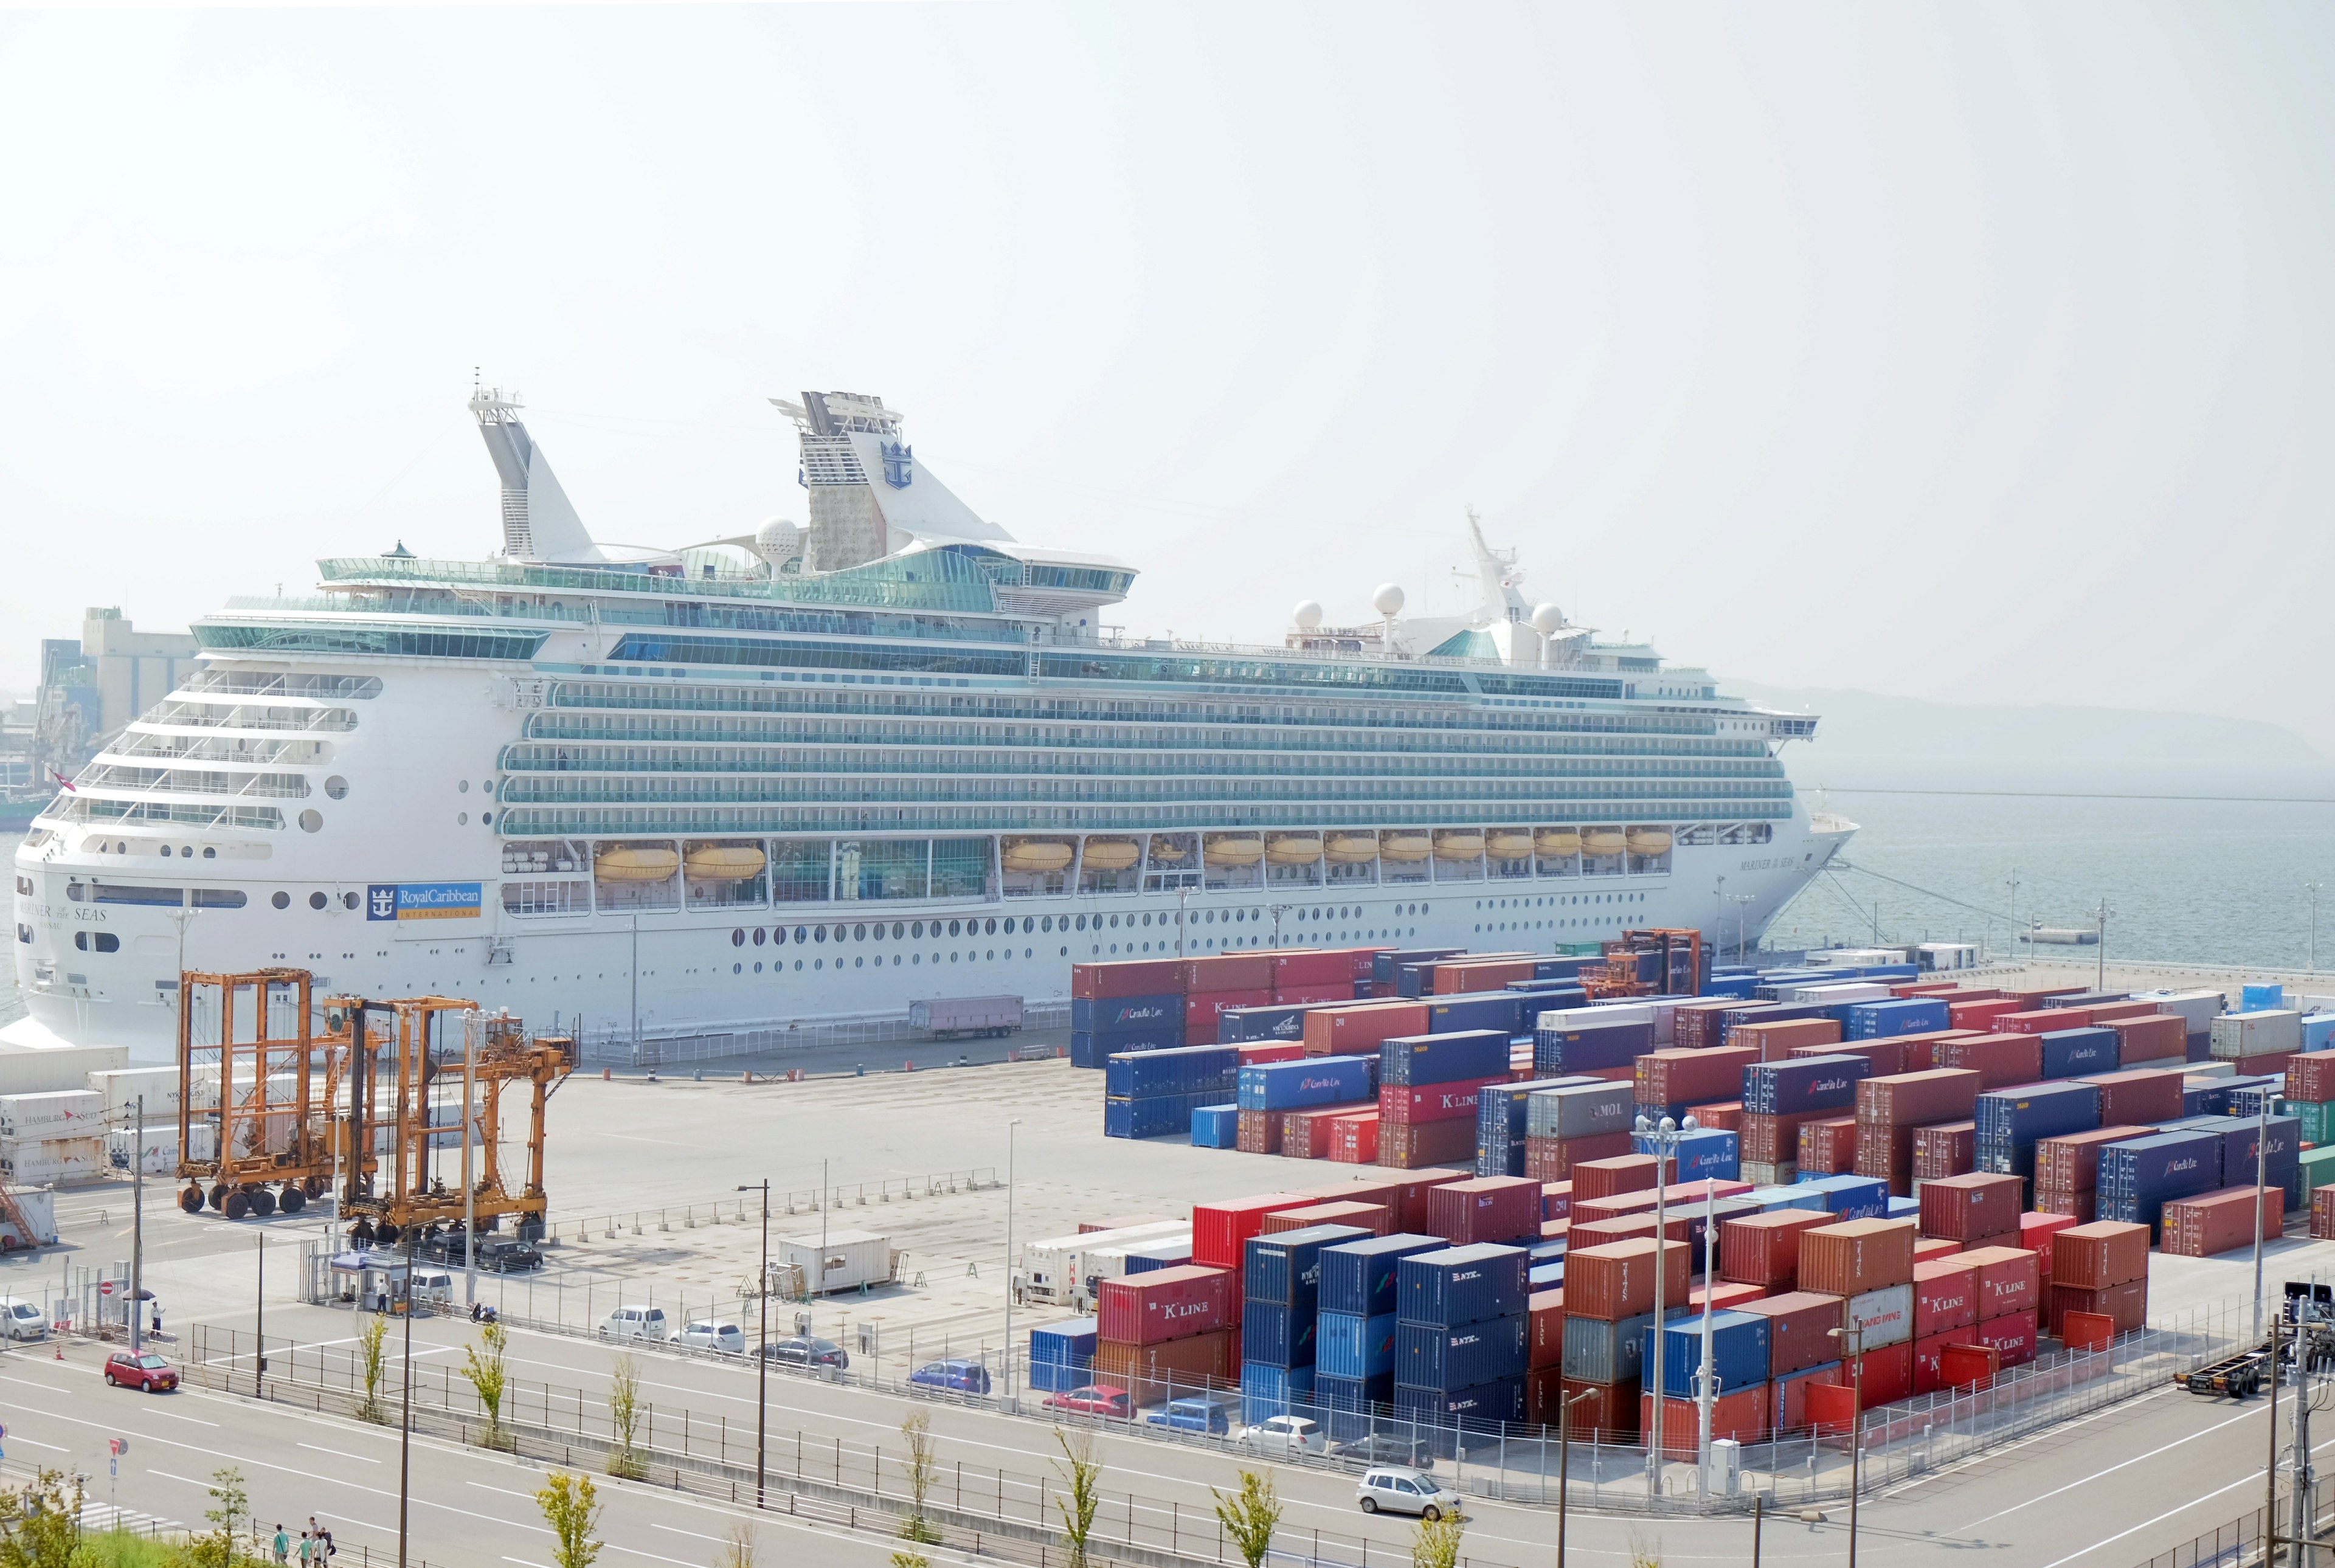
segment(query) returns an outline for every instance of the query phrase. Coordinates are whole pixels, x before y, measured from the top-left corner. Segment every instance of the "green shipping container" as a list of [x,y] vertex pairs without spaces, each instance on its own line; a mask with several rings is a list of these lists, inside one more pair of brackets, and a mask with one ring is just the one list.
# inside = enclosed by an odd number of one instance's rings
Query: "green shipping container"
[[[2300,1167],[2304,1202],[2308,1207],[2311,1196],[2320,1186],[2335,1185],[2335,1147],[2320,1147],[2303,1151],[2300,1157]],[[2315,1106],[2307,1108],[2324,1108]]]
[[2287,1112],[2298,1115],[2301,1120],[2301,1137],[2303,1142],[2317,1144],[2335,1144],[2335,1102],[2314,1102],[2287,1101],[2286,1106]]

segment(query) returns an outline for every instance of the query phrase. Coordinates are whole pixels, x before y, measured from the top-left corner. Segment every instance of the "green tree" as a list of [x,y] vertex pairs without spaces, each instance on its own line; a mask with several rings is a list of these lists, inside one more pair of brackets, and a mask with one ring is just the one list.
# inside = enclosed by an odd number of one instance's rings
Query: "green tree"
[[928,1412],[917,1411],[903,1421],[901,1428],[907,1446],[907,1457],[904,1465],[911,1502],[910,1514],[901,1527],[901,1534],[919,1544],[936,1544],[940,1534],[926,1517],[927,1497],[936,1467]]
[[215,1505],[205,1512],[205,1518],[214,1525],[214,1532],[193,1542],[193,1554],[199,1568],[236,1568],[239,1556],[237,1539],[249,1524],[249,1506],[243,1476],[236,1467],[215,1469],[208,1492]]
[[1100,1477],[1102,1466],[1095,1453],[1092,1437],[1084,1433],[1074,1439],[1058,1427],[1055,1435],[1064,1458],[1054,1466],[1063,1480],[1066,1493],[1054,1500],[1062,1522],[1062,1536],[1068,1551],[1067,1568],[1087,1568],[1089,1543],[1100,1501]]
[[82,1480],[75,1476],[67,1491],[67,1478],[59,1471],[39,1467],[34,1479],[19,1488],[0,1489],[0,1568],[73,1568],[79,1535],[79,1517],[83,1499]]
[[557,1568],[590,1568],[602,1549],[602,1543],[593,1538],[601,1510],[593,1481],[586,1476],[571,1476],[561,1471],[549,1474],[546,1486],[534,1495],[557,1543],[554,1553]]
[[486,1447],[499,1448],[507,1446],[499,1414],[507,1386],[506,1361],[507,1331],[499,1321],[484,1323],[480,1331],[480,1347],[465,1347],[464,1376],[472,1385],[488,1420],[483,1440]]
[[1216,1515],[1248,1568],[1261,1568],[1270,1551],[1272,1538],[1283,1512],[1272,1477],[1243,1469],[1237,1492],[1230,1496],[1211,1488]]
[[636,1360],[628,1354],[618,1358],[612,1374],[609,1399],[614,1443],[607,1466],[609,1475],[635,1479],[645,1474],[646,1463],[635,1446],[641,1409],[638,1395],[638,1374]]
[[930,1559],[921,1553],[905,1550],[892,1553],[889,1559],[890,1568],[931,1568]]
[[1421,1518],[1416,1526],[1412,1544],[1412,1568],[1455,1568],[1459,1560],[1459,1553],[1467,1516],[1457,1508],[1436,1518]]
[[361,1418],[376,1424],[385,1422],[386,1417],[381,1397],[383,1376],[383,1344],[388,1325],[385,1317],[375,1315],[368,1320],[358,1339],[364,1391],[358,1413]]

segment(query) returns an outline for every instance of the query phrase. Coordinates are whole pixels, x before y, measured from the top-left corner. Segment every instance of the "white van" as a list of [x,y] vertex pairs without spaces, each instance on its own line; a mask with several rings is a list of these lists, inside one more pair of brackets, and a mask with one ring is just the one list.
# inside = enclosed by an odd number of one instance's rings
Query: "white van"
[[424,1306],[451,1307],[454,1300],[454,1282],[451,1274],[441,1270],[416,1268],[412,1276],[411,1298],[414,1302]]
[[664,1343],[671,1337],[666,1317],[662,1309],[647,1306],[619,1306],[605,1319],[598,1331],[600,1337],[617,1340],[639,1339]]
[[13,1296],[0,1296],[0,1334],[12,1341],[40,1341],[47,1338],[48,1327],[45,1315],[35,1303]]

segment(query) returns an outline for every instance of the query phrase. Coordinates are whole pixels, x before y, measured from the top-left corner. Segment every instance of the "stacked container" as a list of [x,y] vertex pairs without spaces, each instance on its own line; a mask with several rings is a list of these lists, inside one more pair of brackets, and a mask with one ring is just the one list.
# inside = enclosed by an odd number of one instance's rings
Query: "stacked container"
[[[1636,1430],[1644,1334],[1655,1320],[1657,1244],[1651,1237],[1568,1253],[1561,1365],[1567,1392],[1599,1389],[1584,1408],[1604,1412],[1607,1436],[1627,1436]],[[1689,1248],[1681,1242],[1663,1243],[1658,1257],[1664,1273],[1661,1293],[1666,1317],[1686,1306],[1689,1284]]]
[[1395,1339],[1394,1403],[1397,1415],[1433,1420],[1522,1421],[1529,1333],[1529,1292],[1524,1248],[1481,1244],[1406,1255],[1398,1261],[1398,1323]]
[[[1799,1288],[1843,1297],[1842,1327],[1859,1331],[1862,1344],[1864,1398],[1866,1406],[1878,1406],[1906,1396],[1912,1384],[1913,1295],[1914,1227],[1901,1221],[1869,1219],[1817,1227],[1800,1236]],[[1844,1381],[1855,1370],[1844,1368]]]
[[1975,1321],[1972,1342],[1996,1350],[2001,1367],[2018,1366],[2034,1359],[2039,1336],[2042,1292],[2039,1261],[2035,1252],[2018,1245],[1996,1245],[1966,1250],[1943,1262],[1970,1274]]
[[1977,1167],[1981,1171],[2030,1177],[2033,1171],[2035,1144],[2041,1139],[2096,1128],[2099,1126],[2099,1089],[2084,1082],[2034,1083],[2020,1089],[1990,1091],[1978,1097],[1975,1107]]
[[1448,1164],[1474,1165],[1477,1123],[1476,1093],[1482,1085],[1508,1080],[1509,1031],[1498,1029],[1469,1028],[1455,1033],[1399,1037],[1381,1043],[1379,1062],[1379,1165],[1410,1169]]
[[2274,1186],[2265,1189],[2252,1184],[2166,1202],[2161,1212],[2162,1250],[2170,1256],[2207,1257],[2253,1244],[2256,1239],[2276,1239],[2283,1234],[2284,1189]]
[[1392,1403],[1399,1264],[1402,1257],[1446,1249],[1442,1239],[1424,1234],[1398,1234],[1332,1244],[1321,1250],[1314,1395],[1339,1438],[1358,1434],[1372,1407]]
[[2156,1134],[2102,1146],[2098,1159],[2096,1211],[2099,1219],[2145,1225],[2153,1238],[2157,1234],[2164,1203],[2216,1189],[2221,1184],[2221,1134],[2211,1130],[2193,1128]]
[[1094,1381],[1092,1369],[1098,1337],[1098,1319],[1083,1316],[1033,1329],[1030,1340],[1029,1383],[1033,1390],[1052,1393],[1076,1389]]
[[1098,1289],[1097,1335],[1093,1362],[1094,1380],[1124,1388],[1136,1406],[1156,1403],[1230,1379],[1235,1369],[1232,1273],[1219,1268],[1187,1264],[1103,1280]]
[[2117,1125],[2038,1141],[2034,1160],[2032,1210],[2071,1216],[2080,1224],[2095,1219],[2098,1152],[2104,1146],[2150,1134],[2152,1128],[2136,1125]]
[[1071,1060],[1074,1067],[1101,1069],[1109,1055],[1171,1048],[1187,1043],[1185,1029],[1186,1001],[1182,963],[1175,959],[1104,963],[1083,963],[1071,965],[1072,1017]]
[[1526,1099],[1526,1177],[1545,1183],[1569,1180],[1574,1165],[1630,1154],[1634,1106],[1631,1086],[1623,1083],[1594,1083],[1535,1092]]
[[2098,1222],[2061,1231],[2054,1236],[2048,1317],[2052,1332],[2062,1332],[2062,1319],[2069,1311],[2094,1313],[2110,1318],[2117,1332],[2128,1332],[2146,1325],[2149,1238],[2147,1227],[2137,1224]]
[[[1663,1393],[1662,1448],[1667,1457],[1693,1458],[1699,1451],[1700,1436],[1698,1374],[1705,1368],[1706,1331],[1710,1379],[1710,1437],[1749,1444],[1767,1436],[1771,1421],[1770,1360],[1770,1318],[1749,1311],[1719,1311],[1703,1317],[1674,1319],[1646,1331],[1642,1367],[1660,1359]],[[1652,1434],[1655,1380],[1650,1371],[1642,1374],[1640,1423],[1642,1431]]]
[[1241,1331],[1241,1380],[1245,1420],[1254,1423],[1288,1412],[1293,1402],[1310,1402],[1316,1366],[1322,1249],[1364,1239],[1369,1234],[1353,1226],[1321,1225],[1300,1230],[1257,1235],[1245,1242]]
[[1935,1069],[1867,1078],[1856,1085],[1856,1174],[1884,1179],[1893,1195],[1912,1195],[1914,1175],[1914,1143],[1918,1129],[1972,1118],[1981,1075],[1968,1070]]
[[1543,1089],[1590,1084],[1600,1081],[1584,1077],[1560,1077],[1483,1085],[1478,1091],[1475,1173],[1479,1176],[1524,1176],[1526,1170],[1529,1095]]
[[[1223,1103],[1233,1097],[1241,1064],[1236,1046],[1168,1047],[1116,1052],[1105,1060],[1104,1131],[1106,1137],[1147,1137],[1185,1133],[1192,1128],[1193,1111]],[[1085,1005],[1110,1008],[1116,1002],[1098,1002]]]

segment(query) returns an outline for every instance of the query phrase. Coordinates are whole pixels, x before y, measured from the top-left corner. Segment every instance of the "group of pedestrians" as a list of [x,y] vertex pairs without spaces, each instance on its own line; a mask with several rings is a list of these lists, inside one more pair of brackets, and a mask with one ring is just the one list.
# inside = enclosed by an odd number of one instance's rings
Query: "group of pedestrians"
[[280,1523],[272,1540],[274,1562],[278,1564],[290,1564],[296,1561],[303,1568],[325,1568],[335,1550],[331,1534],[312,1515],[296,1544]]

